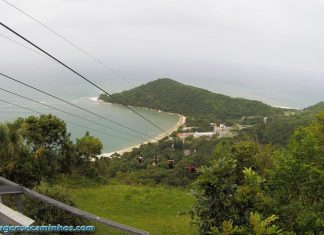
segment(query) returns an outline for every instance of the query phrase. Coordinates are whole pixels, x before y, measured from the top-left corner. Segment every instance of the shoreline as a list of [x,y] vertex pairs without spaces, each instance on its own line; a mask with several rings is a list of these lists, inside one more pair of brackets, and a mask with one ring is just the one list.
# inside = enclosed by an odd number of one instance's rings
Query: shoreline
[[[164,133],[162,133],[155,137],[140,144],[138,144],[119,150],[113,152],[105,153],[98,155],[99,158],[104,157],[110,157],[116,153],[122,155],[125,153],[130,152],[135,148],[139,148],[142,144],[155,143],[167,136],[167,134],[163,132]],[[186,122],[186,117],[182,115],[178,115],[179,117],[179,121],[172,127],[167,130],[167,132],[171,133],[175,131]]]
[[[130,152],[135,148],[139,148],[142,144],[153,143],[155,143],[167,136],[167,134],[163,132],[149,140],[146,141],[140,144],[138,144],[131,146],[123,148],[123,149],[112,152],[107,153],[103,153],[97,156],[100,158],[103,157],[110,157],[114,154],[116,153],[122,155],[125,153]],[[179,117],[179,119],[177,123],[173,126],[166,130],[166,132],[171,133],[175,131],[181,126],[184,124],[185,124],[186,118],[187,117],[179,114],[161,111],[162,110],[158,110],[148,109],[159,113],[167,113],[170,115],[175,115]],[[99,100],[99,97],[91,97],[89,98],[91,101],[100,102],[104,102]],[[143,109],[147,109],[149,108],[145,108]]]

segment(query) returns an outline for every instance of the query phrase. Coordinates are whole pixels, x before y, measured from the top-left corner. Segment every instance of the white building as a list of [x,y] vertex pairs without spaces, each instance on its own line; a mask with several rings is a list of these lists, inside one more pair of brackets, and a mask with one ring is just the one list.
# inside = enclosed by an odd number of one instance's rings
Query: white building
[[196,132],[193,134],[194,138],[198,138],[203,136],[210,137],[218,133],[212,132]]
[[227,128],[225,124],[220,124],[219,126],[215,125],[214,128],[214,132],[217,133],[224,132],[226,129]]

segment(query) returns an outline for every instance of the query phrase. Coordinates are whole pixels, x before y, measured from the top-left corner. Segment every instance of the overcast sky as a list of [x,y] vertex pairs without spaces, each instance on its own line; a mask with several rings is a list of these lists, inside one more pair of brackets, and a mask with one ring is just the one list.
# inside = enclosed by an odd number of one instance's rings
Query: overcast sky
[[[314,0],[181,0],[8,0],[63,35],[125,76],[135,85],[161,77],[169,77],[176,80],[233,96],[259,99],[274,105],[302,107],[324,100],[324,0]],[[0,0],[0,20],[37,43],[111,91],[116,91],[132,87],[129,83],[117,81],[119,78],[106,71],[63,41]],[[77,81],[71,74],[52,62],[12,43],[0,37],[0,69],[7,73],[47,87],[56,86]],[[0,34],[20,41],[4,29],[0,28]],[[50,86],[50,81],[56,80],[55,84]]]

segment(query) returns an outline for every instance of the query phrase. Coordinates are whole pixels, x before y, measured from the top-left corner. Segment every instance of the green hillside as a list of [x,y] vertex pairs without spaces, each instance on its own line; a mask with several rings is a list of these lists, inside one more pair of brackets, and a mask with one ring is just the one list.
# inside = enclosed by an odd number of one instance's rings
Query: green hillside
[[[211,121],[219,120],[223,121],[233,119],[238,119],[244,116],[270,115],[281,111],[280,109],[274,108],[259,101],[250,100],[241,98],[235,98],[215,93],[202,89],[180,83],[170,79],[164,78],[153,81],[130,90],[115,94],[114,97],[129,105],[144,107],[171,112],[178,113],[191,117],[207,119]],[[100,99],[107,102],[115,102],[111,98],[101,94]]]
[[324,101],[320,102],[314,105],[308,107],[303,110],[304,112],[309,113],[318,113],[324,110]]
[[286,113],[286,115],[275,116],[268,119],[267,126],[262,122],[260,122],[256,125],[243,131],[243,133],[251,135],[257,138],[260,143],[267,144],[280,144],[287,145],[290,137],[296,129],[302,126],[307,126],[316,120],[315,115],[319,113],[324,111],[324,102],[320,102],[316,104],[308,107],[302,110],[291,112]]

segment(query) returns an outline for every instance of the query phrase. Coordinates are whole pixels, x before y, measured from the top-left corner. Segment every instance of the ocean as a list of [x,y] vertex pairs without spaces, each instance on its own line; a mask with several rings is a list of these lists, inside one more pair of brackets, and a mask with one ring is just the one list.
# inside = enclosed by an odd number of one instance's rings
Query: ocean
[[[55,66],[55,70],[39,67],[30,70],[28,75],[23,74],[22,70],[14,70],[7,66],[5,73],[18,79],[58,96],[75,104],[83,107],[145,134],[154,137],[160,135],[161,131],[136,115],[126,108],[120,105],[100,102],[93,98],[99,96],[100,92],[89,85],[72,76],[67,72]],[[316,86],[301,80],[295,82],[282,80],[282,84],[274,83],[254,82],[247,79],[214,79],[206,77],[199,80],[187,78],[177,79],[181,82],[210,90],[214,92],[232,96],[259,100],[271,105],[298,108],[303,108],[307,106],[312,105],[323,100],[323,83],[319,81]],[[67,123],[67,128],[71,135],[72,140],[83,136],[89,128],[90,134],[100,138],[103,143],[103,153],[107,153],[116,151],[145,142],[149,139],[145,137],[78,109],[74,108],[52,98],[48,97],[28,88],[22,86],[18,84],[1,78],[0,83],[0,87],[4,88],[70,112],[101,124],[109,126],[116,130],[111,130],[99,125],[85,121],[14,96],[0,90],[0,98],[45,113],[51,113],[65,120],[87,127],[86,128]],[[164,129],[168,129],[175,125],[179,120],[178,116],[158,112],[140,108],[135,109]],[[0,102],[0,121],[12,121],[20,117],[24,117],[36,114],[31,112]],[[108,78],[101,74],[94,74],[97,80],[95,81],[112,93],[132,88],[132,85],[126,83],[115,78]],[[147,76],[143,76],[144,79],[137,79],[136,84],[138,85],[149,81]],[[47,74],[45,79],[42,74]]]
[[[66,121],[68,131],[71,135],[71,139],[74,140],[83,136],[87,130],[94,136],[99,137],[103,144],[103,153],[107,153],[116,151],[139,144],[150,139],[149,137],[142,135],[138,133],[119,126],[106,120],[65,104],[48,99],[43,98],[41,102],[45,104],[53,106],[103,125],[99,125],[62,113],[34,103],[24,101],[21,99],[14,99],[8,95],[6,99],[2,97],[0,98],[43,113],[51,113]],[[161,132],[160,130],[139,117],[128,109],[120,105],[97,101],[95,97],[87,97],[74,99],[69,101],[77,105],[92,111],[109,119],[120,123],[126,126],[152,137],[158,136]],[[179,120],[178,115],[171,115],[167,114],[140,108],[134,109],[158,125],[165,130],[175,125]],[[0,102],[0,121],[12,121],[20,117],[26,117],[30,115],[39,115],[29,111]],[[107,128],[103,126],[111,127],[112,129]]]

